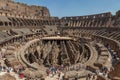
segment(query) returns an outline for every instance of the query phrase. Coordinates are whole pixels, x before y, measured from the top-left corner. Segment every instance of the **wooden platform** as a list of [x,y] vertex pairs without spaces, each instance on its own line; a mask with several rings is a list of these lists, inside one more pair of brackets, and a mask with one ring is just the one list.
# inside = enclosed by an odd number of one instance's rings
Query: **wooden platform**
[[73,40],[73,38],[69,37],[65,37],[57,36],[54,36],[50,37],[43,37],[42,40]]

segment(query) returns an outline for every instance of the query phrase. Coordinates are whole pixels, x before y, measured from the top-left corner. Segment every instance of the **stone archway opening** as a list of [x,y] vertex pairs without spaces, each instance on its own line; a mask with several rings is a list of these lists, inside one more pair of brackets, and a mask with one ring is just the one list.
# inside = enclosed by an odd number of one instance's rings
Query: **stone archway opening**
[[37,50],[34,52],[35,57],[38,59],[39,59],[39,54]]
[[31,53],[30,53],[28,57],[28,59],[31,64],[35,62],[36,62],[35,56]]

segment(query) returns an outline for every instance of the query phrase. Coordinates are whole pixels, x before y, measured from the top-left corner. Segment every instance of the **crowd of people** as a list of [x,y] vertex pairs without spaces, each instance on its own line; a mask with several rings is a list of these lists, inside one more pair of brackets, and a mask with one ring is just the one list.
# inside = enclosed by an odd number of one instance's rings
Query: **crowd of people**
[[[66,66],[66,67],[62,65],[60,66],[56,65],[58,66],[54,66],[54,65],[49,67],[49,68],[46,69],[46,72],[47,76],[54,77],[56,74],[58,76],[58,80],[66,80],[68,79],[65,79],[66,73],[66,72],[71,71],[75,71],[73,70],[78,71],[86,68],[86,66],[80,63],[77,64],[69,66]],[[74,76],[76,77],[73,79],[78,80],[78,76]]]
[[96,80],[96,79],[98,76],[104,79],[107,79],[112,80],[109,75],[108,75],[110,71],[114,70],[114,68],[112,67],[107,67],[105,66],[100,69],[95,70],[95,72],[90,74],[86,75],[86,80]]
[[[13,74],[11,73],[18,75],[19,80],[20,79],[24,79],[25,77],[24,73],[23,70],[24,72],[24,67],[22,66],[16,67],[18,68],[8,67],[4,65],[5,66],[1,65],[1,62],[0,65],[0,73],[4,73]],[[15,76],[14,75],[14,77],[15,77]]]
[[66,80],[63,78],[65,78],[64,74],[63,70],[64,72],[64,66],[63,65],[59,66],[55,65],[57,66],[52,65],[54,66],[50,66],[47,70],[46,68],[46,72],[47,76],[54,77],[56,74],[58,79],[59,80]]
[[110,80],[110,76],[108,75],[110,71],[111,73],[111,71],[115,69],[112,67],[103,67],[102,69],[98,70],[96,70],[96,74],[102,76],[104,78],[109,78]]
[[[69,66],[64,67],[63,65],[59,66],[52,66],[50,67],[46,70],[47,76],[54,77],[56,75],[58,75],[58,80],[67,80],[66,77],[66,72],[71,71],[78,71],[76,72],[83,70],[84,69],[85,71],[86,67],[86,66],[80,63],[78,64],[77,64]],[[109,78],[108,73],[109,73],[111,69],[107,67],[103,67],[102,69],[99,69],[94,72],[93,72],[86,74],[86,80],[96,80],[97,76],[100,76],[104,78]],[[78,72],[76,76],[74,76],[74,80],[78,80],[79,76],[78,77]]]

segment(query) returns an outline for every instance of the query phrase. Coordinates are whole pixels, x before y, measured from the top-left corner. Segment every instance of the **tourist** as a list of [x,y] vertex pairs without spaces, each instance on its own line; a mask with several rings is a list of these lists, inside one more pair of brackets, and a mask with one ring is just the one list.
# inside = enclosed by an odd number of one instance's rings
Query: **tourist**
[[7,69],[7,73],[10,73],[9,69]]
[[56,71],[59,67],[58,65],[55,65],[55,66]]
[[60,77],[60,72],[58,72],[58,80]]
[[95,74],[99,74],[100,72],[100,70],[98,68],[95,72],[97,73]]
[[86,80],[90,80],[91,76],[90,72],[87,76],[86,74]]
[[77,65],[75,69],[77,72],[79,70],[79,66]]
[[74,80],[78,80],[78,78],[76,76]]
[[61,65],[61,69],[63,72],[64,68],[64,67],[65,66]]
[[24,77],[24,73],[20,72],[22,73],[19,74],[21,79],[25,78]]
[[14,70],[11,66],[10,71],[11,72],[15,71]]
[[78,80],[78,72],[75,77],[75,80]]
[[96,80],[96,74],[94,72],[92,75],[91,73],[91,78],[92,80]]
[[3,67],[3,72],[5,72],[6,71],[6,67],[4,65]]
[[86,80],[90,80],[88,78],[88,75],[86,75]]
[[0,62],[0,73],[2,71],[2,67]]
[[53,77],[56,72],[55,68],[56,67],[52,66],[51,70],[52,72]]
[[46,73],[48,77],[49,76],[48,73],[48,69],[46,69]]
[[63,74],[62,76],[62,80],[65,80],[65,76]]
[[70,66],[66,67],[68,68],[67,71],[71,70],[70,69]]
[[50,72],[49,68],[48,70],[47,68],[46,71],[47,76],[49,76]]

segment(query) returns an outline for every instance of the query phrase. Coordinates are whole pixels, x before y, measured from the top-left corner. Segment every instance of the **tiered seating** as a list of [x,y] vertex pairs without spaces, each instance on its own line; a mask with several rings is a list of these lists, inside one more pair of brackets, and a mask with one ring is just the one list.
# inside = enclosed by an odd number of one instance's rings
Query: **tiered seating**
[[0,26],[3,27],[20,27],[18,28],[23,27],[33,27],[33,28],[35,27],[39,27],[45,25],[58,25],[59,23],[59,19],[56,17],[50,17],[50,19],[44,19],[46,20],[38,19],[31,19],[27,18],[29,19],[25,18],[21,18],[11,17],[7,17],[3,16],[5,17],[1,16],[0,17]]
[[[27,12],[25,9],[25,14],[21,13],[21,16],[20,13],[14,15],[14,10],[16,14],[16,11],[20,9],[13,9],[9,6],[8,12],[9,10],[13,10],[13,13],[8,14],[7,9],[4,15],[4,12],[0,13],[0,41],[0,45],[1,49],[5,48],[6,52],[3,57],[6,58],[6,62],[7,66],[17,66],[22,64],[25,67],[29,67],[34,70],[33,71],[31,70],[32,75],[36,76],[38,72],[45,75],[45,67],[43,67],[43,65],[48,66],[46,65],[51,65],[55,64],[59,65],[63,64],[65,66],[72,66],[74,69],[74,65],[78,63],[82,63],[88,67],[91,68],[91,71],[95,72],[95,69],[99,69],[100,65],[109,67],[110,65],[111,67],[111,60],[110,49],[114,51],[120,58],[120,11],[116,12],[116,15],[112,15],[110,12],[98,14],[83,16],[79,16],[63,17],[62,19],[58,19],[58,17],[50,17],[49,12],[46,7],[42,7],[36,6],[41,9],[40,10],[32,8],[33,7],[37,8],[35,6],[29,7],[31,6],[27,6]],[[58,35],[56,34],[60,33],[59,35],[63,34],[65,37],[65,35],[69,36],[74,39],[67,40],[67,41],[62,40],[56,41],[58,40],[49,41],[49,39],[44,41],[43,39],[39,44],[39,39],[44,36],[49,36]],[[84,69],[85,71],[81,74],[80,72],[80,76],[85,76],[90,72]],[[73,74],[72,74],[68,72],[68,75],[75,75]],[[37,10],[33,13],[32,10]],[[92,42],[96,44],[95,45],[91,44]],[[117,71],[116,67],[115,65],[115,71]],[[30,10],[28,12],[28,9],[32,9]],[[27,13],[31,12],[31,14]],[[14,4],[16,3],[11,3]],[[41,71],[36,71],[39,70]]]
[[33,34],[35,32],[31,32],[33,31],[27,28],[23,28],[21,29],[11,29],[11,34],[12,32],[17,35],[22,35]]
[[68,17],[64,17],[60,20],[63,22],[65,22],[65,26],[74,27],[109,27],[110,26],[111,18],[112,16],[110,12],[106,13],[92,15],[84,16]]
[[0,41],[1,45],[3,41],[4,42],[7,40],[11,39],[13,36],[7,32],[3,31],[0,31]]
[[12,46],[7,46],[6,50],[6,54],[4,54],[6,59],[5,61],[6,65],[10,67],[14,67],[20,65],[19,61],[16,59],[16,49],[17,51],[16,45],[10,45]]
[[64,26],[69,27],[120,27],[119,21],[120,22],[119,18],[120,16],[119,17],[120,12],[119,11],[115,13],[117,14],[114,16],[109,12],[108,13],[104,13],[92,15],[85,16],[81,16],[67,17],[63,17],[61,20],[61,22]]
[[[96,46],[97,51],[99,52],[99,56],[97,62],[98,63],[104,65],[102,66],[110,66],[108,64],[110,64],[112,63],[108,60],[111,60],[111,57],[109,51],[108,52],[107,48],[103,47],[105,46],[99,43],[97,43]],[[107,65],[105,64],[107,63]]]

